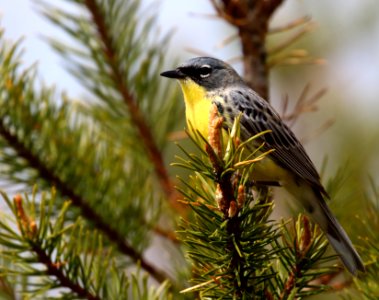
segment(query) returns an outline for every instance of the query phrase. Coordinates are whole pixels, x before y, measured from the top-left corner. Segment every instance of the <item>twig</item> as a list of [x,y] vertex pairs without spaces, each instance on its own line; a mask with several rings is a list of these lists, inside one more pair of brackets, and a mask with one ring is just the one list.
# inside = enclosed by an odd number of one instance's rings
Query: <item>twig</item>
[[35,243],[31,243],[32,251],[36,253],[38,258],[38,261],[43,264],[47,268],[46,273],[50,276],[56,277],[62,287],[68,288],[75,293],[78,297],[83,298],[90,300],[98,300],[102,299],[98,296],[93,294],[89,291],[78,284],[74,282],[68,277],[64,273],[59,266],[51,260],[51,259],[39,245]]
[[283,99],[282,112],[281,114],[284,121],[285,120],[289,126],[293,126],[296,122],[300,116],[302,114],[306,112],[310,112],[318,110],[317,104],[320,100],[325,94],[327,90],[326,88],[321,89],[312,95],[308,96],[310,88],[310,84],[304,85],[304,87],[292,111],[293,112],[288,112],[288,95]]
[[334,280],[341,275],[345,274],[345,270],[346,269],[342,268],[341,269],[333,273],[322,276],[321,276],[318,280],[321,284],[330,286],[334,291],[339,291],[349,287],[354,283],[354,281],[352,277],[350,277],[342,281],[337,282],[333,283]]
[[323,65],[327,63],[328,62],[324,59],[316,57],[313,57],[307,54],[305,55],[305,50],[300,49],[298,50],[294,50],[289,53],[288,53],[281,57],[277,57],[270,59],[267,65],[269,69],[279,65]]
[[296,285],[296,281],[295,270],[290,273],[286,282],[285,283],[284,288],[279,298],[281,300],[286,299],[291,293],[291,292],[295,286]]
[[185,50],[190,53],[197,56],[212,56],[211,53],[206,52],[200,49],[195,48],[191,47],[186,47]]
[[271,34],[281,33],[300,26],[304,25],[310,21],[312,19],[308,16],[304,16],[291,22],[283,26],[278,27],[270,29],[269,32]]
[[326,131],[335,123],[335,119],[331,119],[333,118],[327,120],[323,123],[309,135],[300,139],[302,144],[305,144],[319,136]]
[[196,207],[205,206],[209,209],[213,211],[219,211],[219,208],[213,205],[208,204],[198,201],[191,201],[181,200],[177,200],[186,205],[190,205]]
[[268,53],[271,55],[275,54],[287,48],[306,34],[313,30],[314,26],[311,26],[314,24],[308,24],[308,25],[303,27],[303,28],[281,43],[276,45],[277,46],[270,48],[272,49],[268,49]]
[[236,33],[237,34],[233,34],[227,37],[222,41],[218,44],[217,43],[216,48],[222,48],[231,43],[238,38],[238,34]]
[[169,133],[167,137],[167,140],[170,141],[175,141],[187,139],[188,137],[187,133],[183,130],[179,130],[181,131],[174,131]]
[[180,244],[181,242],[176,236],[174,232],[169,230],[164,229],[158,226],[154,226],[152,229],[156,234],[167,239],[176,244]]
[[333,284],[330,286],[332,287],[334,291],[338,291],[351,287],[354,282],[355,281],[351,278],[350,278],[346,280],[345,281]]

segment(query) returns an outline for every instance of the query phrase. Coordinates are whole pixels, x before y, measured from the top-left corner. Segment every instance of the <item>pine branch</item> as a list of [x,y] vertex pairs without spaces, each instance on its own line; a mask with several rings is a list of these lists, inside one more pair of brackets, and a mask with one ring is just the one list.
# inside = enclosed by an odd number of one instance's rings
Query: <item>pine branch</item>
[[[12,263],[7,266],[3,264],[0,268],[1,275],[12,277],[20,276],[24,281],[32,278],[25,287],[17,286],[24,295],[36,299],[42,296],[46,300],[46,292],[57,288],[60,299],[104,299],[115,300],[128,299],[131,292],[137,297],[133,299],[146,299],[146,295],[150,295],[148,299],[167,299],[168,286],[166,282],[157,289],[147,287],[147,277],[140,278],[139,269],[133,275],[133,280],[129,283],[122,270],[116,266],[116,258],[111,250],[103,248],[102,237],[93,231],[86,231],[80,218],[73,225],[70,221],[68,226],[66,220],[70,205],[69,201],[63,204],[56,218],[51,218],[54,213],[56,196],[54,188],[49,196],[42,194],[37,215],[36,190],[34,192],[30,201],[28,197],[23,198],[19,195],[15,196],[13,202],[3,192],[2,195],[12,214],[14,224],[9,224],[3,220],[0,221],[0,240],[3,246],[0,256]],[[15,229],[17,223],[18,231]],[[143,285],[139,286],[140,281]]]
[[[103,158],[99,155],[93,155],[93,143],[90,139],[86,141],[86,135],[96,137],[97,133],[89,131],[90,125],[74,120],[74,112],[68,109],[68,103],[59,108],[51,104],[53,91],[43,87],[40,92],[35,91],[34,79],[32,70],[27,70],[20,73],[15,71],[20,66],[17,57],[17,44],[12,45],[8,49],[1,40],[3,47],[0,52],[1,71],[1,79],[0,84],[2,91],[1,97],[0,120],[1,151],[0,162],[4,168],[3,176],[7,176],[14,182],[32,185],[41,178],[46,185],[55,185],[63,196],[72,199],[74,205],[80,209],[82,215],[112,242],[116,244],[121,253],[126,255],[148,272],[159,282],[163,282],[168,276],[145,259],[132,243],[128,242],[127,238],[141,232],[134,229],[141,221],[136,219],[128,221],[134,226],[122,222],[120,217],[116,217],[119,225],[127,224],[125,228],[116,229],[105,217],[104,205],[98,201],[103,201],[105,206],[110,207],[103,189],[112,197],[124,196],[117,187],[121,178],[124,189],[129,188],[120,174],[127,176],[124,172],[123,165],[113,144],[108,144],[113,151],[111,156],[105,152]],[[112,166],[113,173],[105,173],[104,177],[100,177],[97,169],[99,164],[106,169],[108,164]],[[134,218],[139,217],[139,203],[131,204],[126,208],[132,212]],[[111,211],[114,221],[117,213],[125,210],[123,206],[118,204],[115,211]],[[113,194],[109,187],[110,183],[114,184],[117,192]],[[83,182],[83,174],[87,175],[91,179]],[[104,146],[96,138],[99,149]],[[131,198],[135,201],[132,191],[128,191]],[[120,168],[116,168],[115,162],[120,164]],[[147,210],[143,210],[145,218]],[[78,215],[74,211],[73,218]],[[124,232],[129,229],[130,234]],[[78,170],[78,160],[80,165]],[[91,193],[86,191],[96,191]],[[54,131],[52,135],[52,126]]]
[[151,274],[157,281],[161,283],[169,277],[163,272],[157,269],[143,258],[143,256],[139,253],[126,241],[124,237],[107,222],[89,205],[87,201],[77,194],[63,181],[55,174],[53,170],[49,169],[39,157],[30,152],[20,140],[8,130],[7,130],[2,122],[0,122],[0,135],[7,140],[8,144],[13,147],[18,154],[18,156],[26,160],[30,166],[39,172],[39,176],[56,187],[62,194],[72,200],[74,205],[80,208],[83,216],[92,222],[100,231],[104,232],[109,239],[114,243],[115,243],[120,251],[131,258],[136,262],[140,263],[142,268]]
[[[25,260],[35,263],[41,263],[46,269],[38,273],[48,276],[53,276],[59,283],[61,287],[67,288],[78,297],[90,300],[98,300],[103,299],[98,295],[91,292],[80,284],[77,277],[75,281],[67,275],[67,269],[62,268],[63,264],[59,262],[60,257],[59,256],[55,258],[55,263],[52,259],[52,249],[46,250],[46,243],[44,248],[40,234],[42,228],[38,228],[36,223],[25,211],[22,197],[20,195],[16,195],[14,199],[14,206],[9,207],[14,211],[21,235],[18,239],[24,239],[23,247],[22,252],[29,251],[35,255],[35,258],[31,259],[25,256]],[[14,232],[13,238],[8,233],[8,240],[15,239],[17,238]],[[1,227],[2,229],[7,228],[6,224],[2,222]],[[11,205],[10,200],[6,200],[7,204]],[[3,199],[8,197],[3,193]],[[0,232],[0,236],[4,235],[4,232]],[[42,230],[46,234],[47,230]],[[19,261],[23,260],[20,256]],[[7,243],[8,246],[13,244]],[[55,240],[59,240],[57,236]],[[46,251],[50,251],[48,255]],[[11,271],[15,272],[17,271],[13,270]]]
[[111,70],[111,75],[117,88],[129,110],[132,121],[135,125],[139,133],[139,135],[152,162],[158,179],[165,193],[172,203],[174,205],[177,199],[177,195],[169,177],[167,170],[164,164],[161,152],[156,145],[154,137],[149,126],[146,121],[144,116],[136,104],[136,101],[133,95],[125,84],[125,79],[128,76],[119,68],[120,64],[119,58],[114,47],[114,37],[111,36],[109,28],[107,27],[103,12],[95,0],[85,0],[84,3],[91,14],[95,25],[96,25],[99,36],[103,43],[102,49],[106,57]]
[[323,266],[336,257],[324,256],[328,244],[316,226],[311,225],[306,217],[299,217],[293,230],[284,225],[280,226],[274,221],[269,219],[273,203],[271,194],[268,189],[256,186],[251,182],[250,175],[254,170],[254,164],[264,159],[268,153],[260,154],[259,149],[252,153],[245,150],[250,149],[247,145],[253,142],[259,135],[245,142],[239,141],[239,119],[235,121],[225,145],[223,129],[223,119],[218,116],[215,106],[210,114],[208,141],[195,132],[190,134],[191,139],[201,151],[202,157],[187,152],[183,149],[187,159],[181,159],[177,165],[196,172],[190,181],[182,180],[186,188],[181,191],[195,214],[195,219],[184,222],[180,235],[188,249],[188,255],[192,260],[195,285],[181,292],[198,292],[200,298],[245,299],[288,299],[318,294],[332,288],[317,281],[322,275],[335,273],[336,268]]
[[50,276],[54,276],[60,283],[61,287],[64,287],[69,289],[73,292],[79,297],[84,299],[93,300],[100,300],[100,297],[91,293],[85,289],[75,282],[71,281],[70,278],[66,277],[65,275],[59,267],[59,264],[54,263],[51,259],[39,245],[33,243],[31,246],[31,250],[36,254],[38,258],[37,260],[41,263],[46,267],[46,274]]
[[[60,42],[55,40],[49,40],[53,46],[68,61],[77,59],[70,70],[94,95],[105,103],[108,107],[94,105],[84,110],[92,118],[96,117],[108,138],[110,129],[114,134],[112,143],[120,144],[124,147],[129,146],[133,157],[129,158],[135,164],[145,165],[151,163],[156,172],[156,179],[160,182],[163,191],[173,207],[178,210],[182,210],[177,201],[177,192],[173,187],[163,160],[163,147],[167,142],[165,131],[173,129],[171,123],[176,122],[175,113],[171,113],[178,105],[173,96],[169,97],[167,87],[156,79],[158,71],[152,71],[154,67],[159,70],[162,63],[162,59],[165,52],[162,45],[167,44],[165,39],[159,43],[159,47],[144,42],[154,20],[152,17],[147,17],[143,25],[136,24],[136,16],[140,1],[129,2],[113,1],[73,1],[89,12],[89,16],[75,15],[44,3],[43,12],[46,17],[83,45],[83,47],[76,49]],[[149,163],[145,159],[144,152],[148,153]],[[172,240],[172,235],[160,235]],[[139,43],[143,46],[142,51],[138,50]],[[124,107],[128,108],[128,114],[124,113]],[[154,112],[154,105],[160,108]],[[138,72],[134,69],[138,63]],[[165,104],[159,105],[163,100]],[[148,171],[150,175],[150,165]]]
[[[288,299],[292,299],[292,297],[304,297],[319,294],[325,291],[333,289],[332,286],[327,284],[320,279],[331,274],[335,274],[338,268],[331,266],[324,266],[324,264],[334,260],[336,256],[331,256],[325,255],[328,244],[317,226],[311,224],[308,218],[300,214],[293,227],[285,226],[282,228],[284,229],[282,239],[283,247],[283,251],[279,257],[281,263],[286,272],[280,274],[281,288],[277,298],[281,300]],[[276,243],[274,247],[282,247]]]
[[[257,136],[242,144],[239,139],[239,119],[235,122],[226,146],[222,142],[222,130],[223,119],[218,116],[215,106],[210,114],[209,133],[209,143],[197,133],[191,134],[191,138],[199,148],[204,157],[198,157],[183,150],[189,160],[182,160],[178,165],[195,171],[196,175],[191,182],[183,181],[189,191],[181,190],[195,213],[196,219],[184,223],[180,236],[189,249],[188,254],[193,262],[195,278],[193,279],[197,284],[183,291],[182,293],[199,292],[200,298],[245,299],[257,299],[268,293],[265,287],[264,281],[273,277],[274,273],[269,266],[269,261],[275,257],[277,250],[266,248],[275,239],[277,234],[274,224],[269,224],[268,218],[272,207],[268,194],[262,193],[258,194],[255,200],[252,194],[252,188],[248,181],[248,170],[252,168],[255,163],[263,159],[267,153],[260,154],[256,152],[246,156],[243,150],[247,143],[253,142]],[[240,158],[245,157],[246,161]]]

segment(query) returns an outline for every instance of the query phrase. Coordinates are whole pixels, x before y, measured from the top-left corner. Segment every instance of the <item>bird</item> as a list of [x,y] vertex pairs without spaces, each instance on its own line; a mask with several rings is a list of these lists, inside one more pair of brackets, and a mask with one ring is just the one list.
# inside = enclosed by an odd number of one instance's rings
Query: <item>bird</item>
[[255,165],[251,175],[252,180],[259,182],[276,182],[290,193],[296,200],[300,202],[313,221],[317,223],[324,233],[345,266],[352,275],[357,276],[358,272],[364,272],[365,268],[362,260],[345,231],[335,217],[325,201],[330,197],[323,186],[319,175],[314,165],[299,140],[271,105],[246,84],[233,67],[221,60],[210,57],[196,57],[186,61],[174,69],[162,72],[161,76],[178,80],[184,97],[186,121],[188,125],[205,137],[207,137],[210,111],[211,107],[216,106],[219,115],[223,117],[226,128],[230,129],[235,119],[239,116],[240,128],[240,140],[247,140],[257,134],[266,131],[268,132],[261,136],[264,151],[272,150],[266,157]]

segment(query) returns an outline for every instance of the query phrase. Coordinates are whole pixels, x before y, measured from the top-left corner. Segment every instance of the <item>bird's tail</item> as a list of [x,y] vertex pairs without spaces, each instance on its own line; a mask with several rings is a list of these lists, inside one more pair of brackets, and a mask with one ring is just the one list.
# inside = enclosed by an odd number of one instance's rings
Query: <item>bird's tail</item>
[[318,213],[322,212],[323,216],[319,218],[315,213],[314,219],[324,231],[331,245],[340,257],[342,261],[351,274],[356,275],[358,271],[364,272],[365,268],[363,263],[360,257],[346,233],[345,231],[334,216],[325,202],[325,201],[320,193],[318,198],[318,202],[320,209]]
[[327,205],[320,191],[313,188],[308,184],[298,184],[294,183],[286,186],[286,188],[290,193],[294,195],[297,200],[299,200],[313,220],[315,222],[319,225],[326,235],[331,245],[340,257],[343,263],[350,272],[351,274],[356,275],[358,271],[365,271],[364,265],[359,255],[355,249],[351,241],[342,227],[338,222]]

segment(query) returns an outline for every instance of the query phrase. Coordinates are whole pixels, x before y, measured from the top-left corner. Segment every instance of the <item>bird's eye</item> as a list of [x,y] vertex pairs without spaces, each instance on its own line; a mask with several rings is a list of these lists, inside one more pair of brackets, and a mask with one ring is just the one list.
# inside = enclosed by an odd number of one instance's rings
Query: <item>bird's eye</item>
[[199,74],[201,78],[205,78],[209,76],[211,73],[211,67],[208,65],[202,65],[199,69]]

